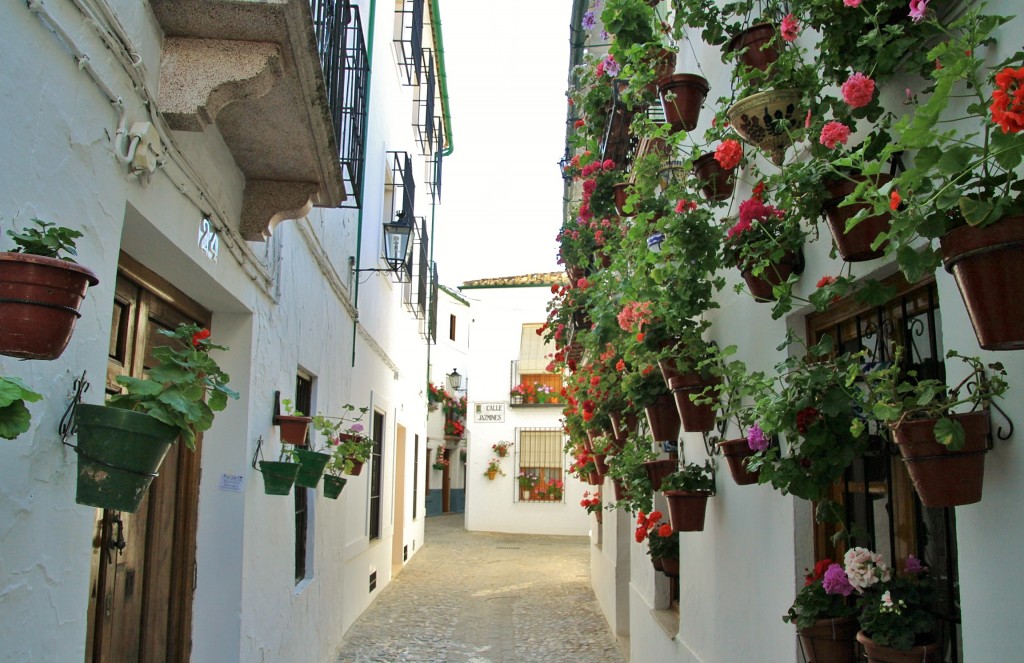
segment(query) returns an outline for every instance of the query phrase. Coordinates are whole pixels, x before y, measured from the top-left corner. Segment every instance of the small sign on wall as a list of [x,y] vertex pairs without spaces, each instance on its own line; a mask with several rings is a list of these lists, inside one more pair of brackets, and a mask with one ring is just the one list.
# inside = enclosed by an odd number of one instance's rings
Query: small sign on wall
[[505,423],[506,402],[493,402],[491,403],[474,403],[473,418],[474,423]]

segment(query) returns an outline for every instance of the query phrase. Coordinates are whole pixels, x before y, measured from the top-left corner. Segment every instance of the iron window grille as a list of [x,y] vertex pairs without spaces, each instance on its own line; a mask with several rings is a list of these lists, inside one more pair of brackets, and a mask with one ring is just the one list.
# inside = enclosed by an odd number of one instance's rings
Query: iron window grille
[[325,89],[342,167],[342,176],[346,199],[340,207],[360,208],[365,165],[365,141],[368,119],[369,81],[369,65],[358,6],[350,6],[349,0],[310,0],[316,38],[324,76]]
[[407,309],[419,320],[425,320],[427,312],[427,299],[429,291],[429,237],[427,232],[426,219],[422,217],[416,217],[414,221],[414,229],[411,250],[411,259],[407,262],[409,279],[404,289],[403,299]]
[[415,97],[414,130],[423,155],[434,155],[436,130],[435,115],[435,108],[437,89],[433,54],[432,50],[424,48],[422,52],[423,68],[426,72],[426,84],[417,86]]
[[429,303],[428,326],[427,324],[429,342],[436,344],[437,340],[438,308],[438,279],[436,263],[431,262],[430,267],[430,292]]
[[383,413],[374,410],[372,417],[372,434],[373,446],[370,459],[371,463],[369,511],[369,530],[368,535],[370,540],[380,539],[381,534],[383,467],[383,457],[385,418]]
[[396,35],[393,43],[398,66],[405,86],[417,86],[421,84],[424,17],[424,0],[402,0],[395,13]]
[[[887,427],[875,427],[870,430],[871,444],[868,452],[852,464],[843,478],[833,486],[830,497],[839,504],[848,532],[865,532],[863,536],[852,535],[849,543],[832,543],[835,525],[817,523],[815,527],[815,558],[841,559],[847,545],[862,545],[887,555],[894,564],[912,553],[930,568],[940,595],[933,611],[939,621],[940,649],[944,663],[958,663],[963,660],[960,632],[961,617],[959,601],[958,555],[954,508],[928,508],[921,505]],[[816,343],[825,333],[831,335],[839,352],[868,351],[867,366],[892,364],[896,347],[902,347],[905,371],[915,370],[921,379],[945,379],[939,300],[934,280],[923,285],[907,284],[899,273],[885,281],[896,289],[897,296],[882,306],[865,308],[848,299],[838,303],[825,312],[808,316],[808,337]]]
[[564,502],[564,434],[561,428],[516,428],[515,433],[515,464],[514,501],[519,502]]
[[[308,489],[295,485],[294,490],[294,513],[295,527],[294,550],[295,583],[297,584],[307,578],[308,572],[307,564],[309,540],[309,520]],[[312,381],[299,374],[296,378],[295,407],[299,412],[308,412],[312,410]],[[307,430],[307,441],[309,433]]]

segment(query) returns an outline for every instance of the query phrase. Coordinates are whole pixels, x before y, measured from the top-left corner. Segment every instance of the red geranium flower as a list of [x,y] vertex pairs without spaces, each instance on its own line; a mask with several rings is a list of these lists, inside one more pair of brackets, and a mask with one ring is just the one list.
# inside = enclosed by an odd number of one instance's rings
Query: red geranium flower
[[997,88],[993,93],[993,102],[990,108],[993,121],[999,125],[1004,133],[1017,133],[1024,130],[1024,87],[1021,83],[1024,79],[1024,67],[1018,68],[1006,67],[996,74],[994,79]]
[[201,341],[208,339],[211,335],[211,331],[204,328],[198,332],[193,335],[192,339],[192,343],[194,347],[199,347]]

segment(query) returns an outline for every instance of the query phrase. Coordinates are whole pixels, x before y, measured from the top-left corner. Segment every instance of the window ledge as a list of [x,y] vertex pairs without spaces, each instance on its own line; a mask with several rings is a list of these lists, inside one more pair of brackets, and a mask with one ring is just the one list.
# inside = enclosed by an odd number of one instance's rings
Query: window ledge
[[679,618],[679,613],[672,609],[654,609],[649,612],[654,620],[662,629],[670,639],[675,640],[678,634]]

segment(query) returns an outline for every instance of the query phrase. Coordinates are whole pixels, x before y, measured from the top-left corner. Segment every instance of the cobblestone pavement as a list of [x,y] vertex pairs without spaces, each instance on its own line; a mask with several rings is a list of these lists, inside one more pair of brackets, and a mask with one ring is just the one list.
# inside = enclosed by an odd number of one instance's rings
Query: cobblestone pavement
[[346,633],[337,663],[417,661],[422,662],[515,663],[542,662],[624,663],[589,583],[589,550],[586,538],[465,532],[461,513],[429,518],[426,522],[426,544]]

